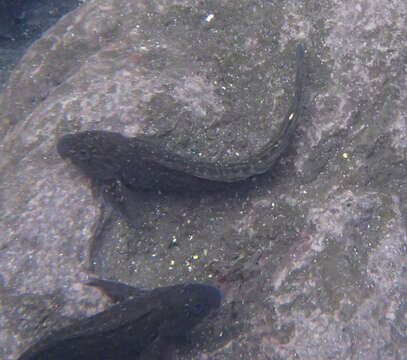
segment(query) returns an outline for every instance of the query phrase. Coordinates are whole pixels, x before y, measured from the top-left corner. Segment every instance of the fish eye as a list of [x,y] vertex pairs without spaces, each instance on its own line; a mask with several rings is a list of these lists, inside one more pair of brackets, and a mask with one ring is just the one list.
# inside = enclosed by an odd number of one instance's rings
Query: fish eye
[[204,305],[200,303],[194,304],[196,305],[191,306],[188,304],[186,304],[184,308],[184,312],[189,319],[192,316],[197,316],[201,314],[204,310]]
[[88,149],[84,148],[80,148],[76,153],[77,153],[77,156],[79,160],[85,160],[89,159],[89,153]]

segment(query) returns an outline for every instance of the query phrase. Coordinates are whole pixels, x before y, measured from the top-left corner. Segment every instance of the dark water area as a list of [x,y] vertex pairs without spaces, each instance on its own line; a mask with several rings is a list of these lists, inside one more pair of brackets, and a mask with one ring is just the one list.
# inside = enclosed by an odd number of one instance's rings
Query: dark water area
[[11,72],[17,64],[27,48],[49,28],[53,25],[64,15],[74,9],[84,1],[77,0],[66,0],[62,1],[54,0],[0,0],[0,91],[8,79]]

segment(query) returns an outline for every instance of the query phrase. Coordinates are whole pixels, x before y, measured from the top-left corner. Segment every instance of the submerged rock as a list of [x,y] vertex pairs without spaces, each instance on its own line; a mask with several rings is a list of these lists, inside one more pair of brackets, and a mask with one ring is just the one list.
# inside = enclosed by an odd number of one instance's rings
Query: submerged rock
[[[169,154],[178,154],[192,163],[198,160],[224,167],[228,162],[246,162],[262,152],[268,144],[274,143],[281,150],[279,143],[295,103],[296,38],[279,40],[284,10],[279,4],[265,4],[261,0],[244,7],[241,2],[203,3],[178,2],[173,6],[162,0],[145,2],[100,0],[89,1],[65,16],[32,45],[15,70],[0,96],[0,169],[2,174],[0,216],[0,256],[1,290],[9,295],[0,299],[2,306],[16,312],[2,312],[0,357],[11,358],[34,337],[38,336],[34,313],[23,301],[29,294],[36,293],[34,308],[56,315],[47,317],[40,327],[53,326],[63,318],[89,312],[99,305],[98,299],[76,285],[87,277],[91,240],[105,206],[89,192],[89,181],[72,167],[61,161],[56,149],[57,138],[65,134],[80,131],[104,130],[119,133],[127,137],[142,137],[160,144]],[[137,278],[138,283],[155,285],[172,283],[180,278],[180,274],[166,269]],[[58,311],[38,299],[58,298]],[[167,234],[152,236],[160,246],[166,246]],[[164,264],[162,260],[149,256],[149,261]],[[174,223],[166,229],[172,233]],[[11,314],[25,313],[18,318]],[[70,289],[61,295],[60,289]],[[246,26],[240,23],[244,18]]]
[[[167,152],[195,162],[206,161],[213,164],[244,161],[261,152],[273,132],[268,126],[289,113],[294,95],[295,44],[303,41],[306,48],[307,76],[301,123],[285,153],[268,174],[253,177],[238,190],[207,195],[171,197],[163,192],[134,199],[143,227],[130,227],[116,213],[101,225],[104,235],[97,251],[97,275],[151,288],[195,280],[205,282],[209,277],[221,285],[225,300],[218,316],[196,333],[192,332],[194,349],[179,348],[180,359],[286,359],[323,360],[328,358],[401,359],[407,351],[406,330],[406,248],[407,198],[405,49],[405,1],[356,0],[352,7],[342,1],[274,2],[239,0],[198,2],[187,0],[172,2],[157,0],[88,0],[80,8],[64,17],[28,50],[0,97],[0,321],[0,358],[12,359],[51,330],[104,309],[102,300],[87,287],[79,286],[88,277],[89,244],[105,205],[89,193],[90,179],[62,160],[56,150],[57,139],[66,134],[101,130],[158,143]],[[122,181],[112,184],[112,190],[120,194]]]

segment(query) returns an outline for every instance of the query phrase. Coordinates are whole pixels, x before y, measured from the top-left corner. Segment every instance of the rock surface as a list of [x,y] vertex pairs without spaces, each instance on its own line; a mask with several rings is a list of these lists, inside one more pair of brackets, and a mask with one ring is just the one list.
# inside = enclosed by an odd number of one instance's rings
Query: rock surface
[[57,22],[63,15],[77,7],[81,0],[66,0],[62,2],[58,0],[2,0],[0,3],[0,89],[4,84],[10,75],[10,71],[14,68],[25,51],[34,41],[40,37],[42,33]]
[[[195,348],[186,345],[179,357],[202,359],[402,359],[407,350],[407,281],[405,260],[407,249],[407,186],[406,71],[407,5],[402,0],[386,3],[376,0],[339,1],[274,4],[257,1],[192,2],[177,1],[175,6],[166,1],[97,0],[88,2],[63,18],[27,51],[1,94],[0,217],[0,358],[15,359],[26,347],[52,330],[107,306],[100,294],[81,285],[89,274],[89,257],[93,259],[91,270],[99,276],[150,288],[193,280],[212,281],[221,286],[226,299],[219,313],[194,333]],[[272,171],[224,192],[186,197],[178,194],[130,195],[138,223],[131,225],[104,202],[88,178],[57,156],[55,142],[62,133],[88,129],[117,131],[129,136],[149,136],[174,151],[190,157],[199,156],[220,162],[237,157],[248,158],[262,147],[270,133],[270,113],[284,114],[289,108],[293,77],[293,50],[298,42],[305,43],[308,70],[301,123],[287,150]],[[211,52],[200,45],[211,44]]]

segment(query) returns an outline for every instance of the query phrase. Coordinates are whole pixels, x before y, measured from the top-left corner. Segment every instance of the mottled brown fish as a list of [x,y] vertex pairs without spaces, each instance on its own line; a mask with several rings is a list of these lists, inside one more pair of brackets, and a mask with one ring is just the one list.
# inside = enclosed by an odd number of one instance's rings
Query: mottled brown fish
[[120,302],[104,311],[88,318],[80,320],[69,326],[55,332],[32,346],[20,356],[19,360],[96,360],[111,360],[115,359],[126,360],[160,360],[169,359],[174,348],[174,344],[213,310],[219,307],[221,300],[221,293],[216,287],[195,283],[156,288],[150,291],[138,289],[124,284],[102,280],[92,280],[89,285],[98,287],[113,300]]
[[207,161],[195,161],[167,151],[158,144],[149,142],[139,138],[128,138],[118,133],[105,131],[87,131],[66,135],[60,138],[57,145],[57,149],[62,158],[68,158],[87,175],[102,181],[117,179],[129,187],[144,190],[184,190],[215,186],[222,182],[234,182],[242,180],[254,175],[266,172],[285,149],[290,135],[296,127],[299,117],[304,74],[304,47],[298,44],[296,56],[296,69],[295,94],[293,103],[285,118],[284,127],[281,131],[277,141],[270,141],[260,153],[249,159],[223,165]]

